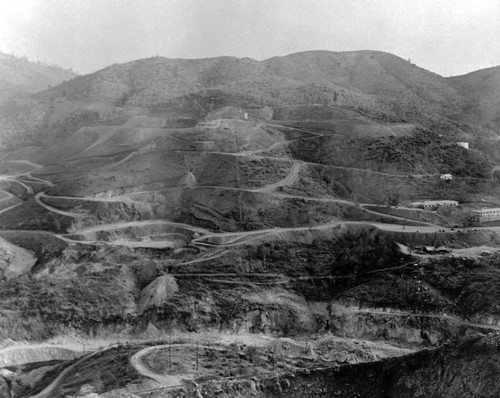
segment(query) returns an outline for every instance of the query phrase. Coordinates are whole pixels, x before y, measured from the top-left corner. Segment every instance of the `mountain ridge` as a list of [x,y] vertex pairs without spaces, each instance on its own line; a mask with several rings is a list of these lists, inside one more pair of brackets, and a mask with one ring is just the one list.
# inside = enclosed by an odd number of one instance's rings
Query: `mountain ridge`
[[[198,59],[175,59],[156,57],[115,64],[67,83],[63,90],[80,99],[110,102],[121,106],[128,105],[133,106],[160,107],[172,101],[203,90],[219,89],[229,93],[236,92],[249,96],[257,103],[274,106],[286,104],[334,103],[340,105],[357,106],[395,114],[403,118],[423,119],[422,113],[451,117],[462,112],[470,101],[465,90],[461,90],[455,81],[426,70],[389,53],[368,50],[347,52],[309,51],[258,61],[247,57],[241,58],[227,56]],[[496,115],[485,115],[478,113],[483,116],[496,123]]]

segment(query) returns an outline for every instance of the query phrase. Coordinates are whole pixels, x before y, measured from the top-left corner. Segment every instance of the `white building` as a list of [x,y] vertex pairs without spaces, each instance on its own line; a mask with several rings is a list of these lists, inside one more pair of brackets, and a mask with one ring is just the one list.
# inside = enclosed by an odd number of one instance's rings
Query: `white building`
[[440,207],[457,207],[458,205],[458,201],[452,200],[426,200],[418,202],[413,202],[408,205],[410,207],[426,209],[432,209]]
[[452,180],[453,178],[454,177],[450,174],[441,174],[440,177],[441,180]]
[[475,213],[475,221],[480,222],[482,222],[500,220],[500,208],[483,208],[485,209],[475,210],[472,212]]
[[456,144],[461,147],[466,148],[464,149],[469,149],[469,143],[467,142],[457,142]]

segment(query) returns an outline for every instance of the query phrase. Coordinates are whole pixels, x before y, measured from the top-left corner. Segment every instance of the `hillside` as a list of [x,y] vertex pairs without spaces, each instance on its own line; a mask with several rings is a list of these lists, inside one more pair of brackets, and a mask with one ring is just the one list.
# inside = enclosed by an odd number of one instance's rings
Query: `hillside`
[[[241,396],[285,396],[290,374],[303,381],[311,374],[326,395],[369,396],[365,379],[374,373],[382,378],[372,394],[414,395],[424,390],[431,395],[440,388],[456,391],[457,383],[414,388],[444,360],[460,366],[477,365],[474,352],[457,358],[457,349],[497,344],[485,334],[500,330],[499,260],[500,256],[499,221],[479,222],[476,210],[500,207],[498,174],[500,159],[498,134],[487,106],[479,104],[469,118],[463,111],[472,95],[482,95],[473,78],[466,80],[474,89],[463,89],[464,80],[445,79],[387,53],[363,51],[346,53],[308,52],[261,61],[228,57],[198,60],[171,60],[158,57],[109,67],[23,98],[19,97],[0,106],[0,250],[4,257],[0,265],[0,337],[13,347],[0,348],[0,363],[6,364],[0,380],[16,396],[111,396],[163,394],[165,389],[184,389],[186,396],[209,395],[211,387],[231,398],[241,386]],[[475,390],[489,376],[486,371],[471,379],[462,369],[455,375]],[[445,200],[440,207],[415,207],[414,201]],[[412,377],[398,369],[418,369]],[[332,371],[340,384],[329,383]],[[469,142],[469,148],[457,145],[457,141]]]
[[498,129],[500,125],[500,67],[495,67],[474,72],[461,76],[449,78],[450,83],[467,99],[463,109],[463,120],[467,120],[475,122],[480,121],[487,121],[492,126]]
[[[230,57],[196,60],[172,60],[159,57],[110,67],[66,84],[52,94],[59,95],[63,89],[68,97],[96,101],[106,101],[114,104],[140,106],[159,109],[177,102],[188,102],[184,106],[196,106],[202,113],[208,107],[219,107],[233,95],[240,104],[277,106],[282,105],[319,103],[345,105],[396,114],[400,117],[423,118],[422,111],[436,115],[452,114],[463,101],[459,93],[441,77],[417,67],[393,55],[377,52],[364,51],[343,53],[321,52],[309,52],[274,58],[260,62],[247,58],[239,59]],[[193,104],[192,94],[208,97],[201,103]],[[222,98],[211,97],[213,89],[222,92]]]
[[[486,397],[496,397],[500,391],[500,386],[496,380],[499,365],[498,358],[499,338],[497,333],[483,338],[467,338],[454,344],[447,345],[435,351],[425,351],[402,358],[389,359],[376,363],[349,366],[339,370],[321,370],[314,372],[300,374],[287,380],[284,376],[280,381],[285,386],[282,392],[272,388],[276,380],[268,380],[266,397],[347,397],[389,397],[400,398],[423,397],[461,398],[477,396]],[[249,391],[247,396],[251,396]]]
[[[495,100],[479,93],[481,80],[488,87],[494,87],[494,75],[490,86],[474,73],[467,78],[446,79],[390,54],[372,51],[344,52],[340,53],[315,51],[257,61],[247,58],[224,57],[195,60],[162,58],[158,57],[114,65],[89,75],[81,76],[31,98],[14,102],[0,109],[0,127],[3,131],[2,144],[13,146],[17,142],[41,142],[51,145],[52,140],[66,137],[89,123],[118,124],[139,112],[153,116],[162,115],[174,123],[193,124],[221,107],[230,106],[257,110],[267,108],[265,118],[331,121],[338,123],[338,115],[317,111],[318,106],[352,111],[374,121],[397,123],[413,123],[463,141],[481,140],[495,135]],[[291,115],[291,106],[295,107],[296,116]],[[478,89],[465,88],[468,83]]]
[[5,54],[0,52],[0,102],[11,99],[17,96],[29,94],[44,90],[50,87],[58,85],[65,81],[72,79],[76,76],[73,72],[58,67],[45,65],[44,64],[29,62],[27,59]]

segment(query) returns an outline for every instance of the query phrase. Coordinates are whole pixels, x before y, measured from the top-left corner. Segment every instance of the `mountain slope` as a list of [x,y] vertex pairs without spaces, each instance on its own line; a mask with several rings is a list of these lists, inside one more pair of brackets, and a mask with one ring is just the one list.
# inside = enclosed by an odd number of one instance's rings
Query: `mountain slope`
[[[109,341],[164,337],[180,331],[191,332],[204,351],[204,332],[225,333],[250,344],[255,334],[288,336],[265,357],[249,349],[243,358],[235,349],[226,350],[240,365],[245,358],[278,371],[283,365],[297,367],[282,352],[299,342],[300,364],[327,366],[396,355],[438,346],[454,338],[500,330],[500,226],[477,222],[475,210],[500,206],[499,162],[500,147],[495,130],[481,125],[489,114],[479,106],[473,119],[457,117],[467,106],[469,92],[482,93],[473,79],[470,90],[387,53],[365,51],[345,53],[309,52],[259,61],[226,57],[198,60],[172,60],[156,57],[115,66],[0,105],[0,235],[7,249],[0,267],[0,338],[43,340],[55,336],[109,336]],[[82,384],[92,384],[98,393],[132,382],[137,374],[128,357],[135,354],[131,345],[115,347],[122,359],[91,367],[107,377],[86,379],[78,369],[51,397],[75,395]],[[406,386],[434,374],[438,364],[450,357],[423,353],[416,357],[422,371],[415,379],[397,372],[403,361],[381,372],[377,389],[364,383],[366,372],[344,381],[347,390],[353,385],[382,396],[387,381],[399,397]],[[441,200],[450,207],[414,209],[413,202],[427,199]],[[236,376],[231,365],[210,364],[220,377]],[[52,382],[45,376],[37,392],[62,378],[64,370]],[[343,396],[334,386],[324,385],[324,394]],[[199,385],[211,375],[202,362]],[[157,370],[167,369],[159,346]],[[475,352],[470,350],[461,362],[466,368]],[[307,343],[317,334],[319,352]],[[470,149],[457,145],[457,141],[469,141]],[[190,370],[193,355],[184,355]],[[106,360],[98,352],[89,359]],[[476,390],[475,378],[468,384]]]
[[257,111],[266,108],[265,117],[269,119],[292,118],[289,106],[302,107],[291,112],[297,115],[305,115],[308,120],[337,120],[331,111],[317,112],[319,106],[353,111],[375,121],[390,122],[408,122],[421,125],[443,134],[457,135],[460,127],[452,119],[461,114],[469,100],[466,91],[461,91],[444,78],[414,65],[394,55],[374,51],[338,52],[312,51],[258,61],[247,58],[223,57],[193,60],[156,57],[114,65],[89,75],[78,77],[26,100],[18,101],[0,109],[0,129],[4,132],[0,146],[14,146],[20,143],[37,142],[52,145],[54,138],[66,138],[90,121],[100,124],[119,124],[134,114],[145,114],[164,117],[192,125],[216,110],[229,106]]
[[490,68],[477,71],[464,75],[449,78],[449,81],[467,100],[464,107],[463,119],[471,121],[482,122],[490,122],[494,128],[500,128],[500,66]]
[[[236,101],[274,106],[296,104],[332,103],[394,113],[400,116],[425,119],[430,116],[423,114],[453,114],[464,100],[454,87],[443,78],[409,63],[393,55],[371,51],[339,53],[318,51],[294,54],[288,56],[272,58],[261,62],[246,58],[225,57],[196,60],[175,60],[158,57],[112,66],[93,74],[75,79],[50,93],[58,97],[64,92],[70,98],[110,102],[116,105],[142,106],[150,108],[161,108],[177,102],[190,102],[189,96],[194,94],[210,97],[204,90],[221,90],[227,98],[239,94],[244,96]],[[205,102],[217,106],[217,98],[209,98]]]
[[57,67],[30,62],[24,58],[20,58],[2,53],[0,51],[0,102],[11,98],[16,95],[34,93],[62,83],[63,81],[72,79],[76,76],[73,72]]

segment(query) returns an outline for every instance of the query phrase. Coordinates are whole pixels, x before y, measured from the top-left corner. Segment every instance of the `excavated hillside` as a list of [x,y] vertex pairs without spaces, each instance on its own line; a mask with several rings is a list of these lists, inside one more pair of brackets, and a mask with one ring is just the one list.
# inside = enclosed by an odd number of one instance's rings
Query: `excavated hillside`
[[[455,353],[470,344],[480,350],[495,339],[487,334],[500,329],[500,295],[498,291],[500,238],[498,223],[479,224],[473,211],[486,207],[499,207],[497,131],[488,112],[479,105],[469,120],[454,117],[467,103],[467,92],[450,81],[389,54],[365,51],[352,53],[309,52],[259,61],[227,57],[201,60],[148,59],[109,67],[25,99],[18,99],[1,108],[0,219],[0,338],[28,341],[37,354],[26,354],[25,363],[8,362],[13,348],[0,348],[7,365],[0,375],[15,396],[57,397],[97,393],[103,395],[152,391],[158,396],[179,385],[188,392],[212,388],[209,379],[230,384],[236,376],[253,385],[256,373],[264,377],[251,392],[265,396],[298,396],[311,383],[310,396],[368,396],[368,380],[376,379],[373,396],[421,396],[418,377],[433,374],[439,361],[476,364],[474,353],[457,358]],[[474,391],[487,391],[489,372],[479,372],[469,384],[466,374],[454,376]],[[458,200],[458,207],[415,209],[410,203],[427,199]],[[454,381],[421,387],[430,396],[453,396]],[[58,350],[39,351],[50,338],[67,342]],[[292,381],[275,380],[277,376],[297,375]],[[179,344],[171,359],[172,336]],[[70,363],[66,348],[79,357]],[[458,146],[457,141],[469,141],[469,149]],[[98,349],[98,340],[113,346]],[[96,369],[108,369],[97,378]]]

